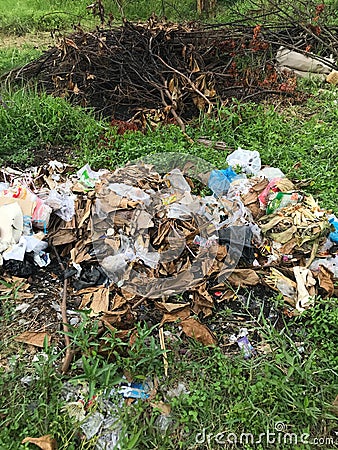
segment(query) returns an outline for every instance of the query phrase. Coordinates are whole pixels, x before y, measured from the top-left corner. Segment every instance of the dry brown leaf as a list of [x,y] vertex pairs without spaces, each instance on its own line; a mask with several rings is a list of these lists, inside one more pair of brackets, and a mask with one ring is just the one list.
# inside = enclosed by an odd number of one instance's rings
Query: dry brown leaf
[[130,307],[128,307],[121,311],[110,311],[105,313],[101,319],[101,320],[107,327],[108,325],[121,329],[125,329],[129,328],[134,324],[135,320],[135,316]]
[[178,320],[183,320],[189,317],[190,315],[190,306],[186,306],[185,308],[179,310],[172,313],[166,313],[164,314],[159,327],[163,326],[164,323],[168,323],[175,322]]
[[207,346],[216,345],[217,341],[209,329],[209,328],[204,325],[195,319],[193,318],[187,318],[181,322],[181,326],[184,332],[187,336],[195,339],[203,344]]
[[112,306],[111,308],[112,310],[116,310],[120,308],[126,304],[128,300],[123,296],[122,296],[117,293],[116,293],[114,297],[112,302]]
[[109,289],[104,287],[96,290],[93,294],[93,298],[90,307],[92,311],[91,310],[90,316],[92,316],[96,315],[101,312],[106,312],[108,311],[109,303]]
[[254,191],[250,191],[250,192],[242,197],[243,204],[246,206],[248,205],[256,202],[258,198],[258,193]]
[[26,331],[15,338],[15,341],[20,342],[38,347],[43,348],[44,344],[44,340],[46,336],[49,344],[50,344],[51,337],[45,332],[40,332]]
[[173,313],[174,312],[182,309],[190,305],[187,303],[170,303],[160,302],[156,302],[156,304],[161,310],[169,313]]
[[56,450],[57,448],[57,443],[55,439],[50,435],[45,435],[38,438],[27,437],[23,439],[22,444],[26,443],[30,443],[34,444],[43,450]]
[[[260,279],[256,272],[252,269],[234,269],[233,271],[229,273],[229,276],[227,276],[227,280],[231,285],[236,287],[253,286],[257,285],[260,281]],[[225,274],[226,276],[226,271]]]
[[318,275],[319,283],[320,287],[324,289],[328,294],[330,296],[332,296],[334,291],[333,274],[330,270],[323,266],[320,266]]
[[332,411],[338,418],[338,394],[332,404]]
[[169,416],[169,415],[171,411],[171,407],[169,403],[166,403],[162,401],[153,401],[155,402],[150,402],[150,405],[160,411],[162,415]]

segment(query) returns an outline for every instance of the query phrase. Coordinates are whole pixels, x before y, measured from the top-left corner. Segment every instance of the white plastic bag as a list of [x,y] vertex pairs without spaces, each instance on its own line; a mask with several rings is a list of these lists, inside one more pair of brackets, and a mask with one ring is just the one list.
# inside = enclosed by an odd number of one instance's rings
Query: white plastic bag
[[54,210],[55,214],[59,216],[62,219],[67,222],[71,220],[75,214],[75,206],[74,202],[75,196],[72,194],[69,195],[65,193],[60,193],[55,190],[51,190],[48,197],[45,202],[49,206]]
[[242,171],[249,175],[256,175],[261,168],[261,160],[259,152],[255,151],[245,150],[239,147],[239,148],[228,156],[226,160],[229,166],[236,168],[237,166],[241,167]]

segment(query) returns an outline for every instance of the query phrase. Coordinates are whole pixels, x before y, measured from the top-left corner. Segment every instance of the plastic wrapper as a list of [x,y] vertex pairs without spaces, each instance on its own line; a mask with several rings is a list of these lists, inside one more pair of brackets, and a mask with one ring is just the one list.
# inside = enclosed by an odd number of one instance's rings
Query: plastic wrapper
[[237,341],[237,343],[239,347],[243,352],[245,360],[246,359],[248,359],[256,354],[256,352],[253,346],[252,345],[249,341],[247,336],[242,336],[244,337],[240,337]]
[[308,56],[285,47],[281,46],[277,52],[276,57],[277,62],[280,66],[289,68],[294,70],[299,75],[305,77],[307,73],[316,74],[329,74],[332,70],[329,64],[335,63],[333,58],[321,58],[320,60],[316,58],[316,55]]
[[150,195],[145,192],[141,189],[133,186],[122,183],[110,183],[108,188],[117,194],[122,197],[125,197],[134,201],[140,201],[147,205],[150,201]]
[[273,199],[270,200],[267,206],[266,212],[267,214],[271,214],[289,205],[294,205],[302,201],[304,197],[301,193],[295,191],[293,192],[277,192]]
[[49,254],[43,251],[40,251],[40,252],[34,255],[34,263],[40,267],[45,267],[50,264],[51,261],[50,258]]
[[212,246],[217,244],[218,237],[214,235],[213,235],[208,238],[203,237],[198,235],[196,235],[193,241],[194,244],[199,246],[203,248],[209,248]]
[[331,216],[329,219],[329,222],[334,229],[335,231],[330,232],[329,237],[329,239],[333,242],[338,244],[338,220],[335,216]]
[[240,167],[243,172],[249,175],[257,175],[257,174],[261,168],[261,160],[259,152],[255,151],[245,150],[239,147],[239,148],[228,156],[226,160],[230,167],[237,168],[235,167]]
[[120,387],[117,391],[118,393],[123,395],[124,398],[129,398],[147,400],[150,396],[150,392],[151,386],[146,383],[143,384],[141,383],[132,382]]
[[104,415],[99,412],[93,412],[95,413],[89,415],[81,424],[81,428],[85,435],[87,440],[89,440],[99,433],[101,427],[104,421]]
[[243,353],[245,359],[249,359],[250,358],[256,354],[256,352],[254,348],[250,342],[247,336],[248,336],[248,332],[247,328],[241,328],[237,336],[235,335],[231,335],[229,339],[230,339],[230,342],[237,343],[238,346]]
[[90,168],[89,164],[84,165],[78,172],[77,170],[77,175],[79,178],[80,183],[89,189],[90,189],[94,188],[96,183],[100,181],[100,175],[99,173],[94,171]]
[[276,193],[281,192],[286,192],[291,191],[295,188],[292,182],[285,178],[273,178],[268,184],[258,197],[260,204],[261,208],[264,209],[266,208],[270,200],[274,197]]

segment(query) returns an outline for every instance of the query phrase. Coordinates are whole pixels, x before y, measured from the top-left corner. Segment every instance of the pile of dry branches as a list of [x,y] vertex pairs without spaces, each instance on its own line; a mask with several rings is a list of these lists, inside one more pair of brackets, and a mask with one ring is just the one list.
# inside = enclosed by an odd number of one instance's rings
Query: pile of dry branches
[[217,105],[225,104],[232,98],[258,100],[272,94],[287,95],[297,99],[295,77],[279,72],[274,60],[277,49],[283,46],[305,53],[310,51],[325,56],[331,53],[337,53],[338,41],[336,30],[317,30],[302,25],[279,28],[255,26],[214,26],[204,27],[196,23],[183,25],[165,22],[153,17],[143,24],[125,22],[122,27],[96,31],[91,33],[78,30],[75,34],[63,38],[57,46],[47,51],[38,59],[6,76],[13,82],[37,82],[39,89],[53,95],[67,98],[74,104],[92,108],[101,115],[118,120],[160,121],[174,121],[184,127],[184,122],[202,111],[209,112]]

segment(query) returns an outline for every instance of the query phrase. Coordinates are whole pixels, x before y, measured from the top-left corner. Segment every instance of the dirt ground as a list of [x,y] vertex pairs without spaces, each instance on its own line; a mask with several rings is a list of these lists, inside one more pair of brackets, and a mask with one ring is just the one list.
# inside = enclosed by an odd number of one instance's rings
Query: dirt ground
[[17,48],[19,49],[25,47],[31,46],[36,49],[44,50],[51,46],[55,45],[56,39],[52,36],[50,32],[39,32],[35,33],[31,33],[20,36],[16,35],[5,35],[0,32],[0,49],[6,49],[10,47]]

